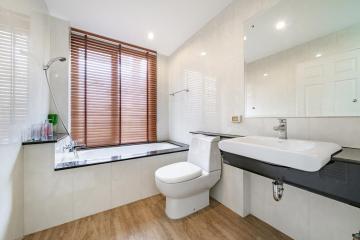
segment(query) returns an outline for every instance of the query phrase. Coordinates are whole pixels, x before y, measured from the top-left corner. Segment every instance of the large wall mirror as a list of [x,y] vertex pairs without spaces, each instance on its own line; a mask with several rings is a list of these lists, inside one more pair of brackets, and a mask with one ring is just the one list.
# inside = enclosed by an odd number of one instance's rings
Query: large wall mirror
[[360,116],[360,0],[280,0],[278,4],[267,10],[247,20],[244,27],[245,31],[244,39],[245,45],[245,83],[246,117],[320,117],[343,116]]

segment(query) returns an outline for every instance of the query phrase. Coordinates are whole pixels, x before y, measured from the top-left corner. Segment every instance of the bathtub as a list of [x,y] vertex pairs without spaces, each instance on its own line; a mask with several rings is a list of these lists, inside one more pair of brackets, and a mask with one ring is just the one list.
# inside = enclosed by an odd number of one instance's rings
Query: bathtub
[[65,152],[61,151],[61,147],[57,150],[55,158],[55,170],[60,170],[69,168],[80,167],[90,165],[100,164],[110,162],[128,160],[132,159],[145,157],[184,151],[188,151],[188,146],[184,144],[176,142],[170,141],[164,142],[150,143],[142,144],[122,145],[122,146],[98,148],[92,149],[78,150],[76,155],[72,152]]
[[[79,150],[79,158],[74,158],[74,154],[64,152],[64,146],[70,141],[67,137],[55,143],[35,144],[23,147],[25,159],[24,164],[24,208],[31,210],[24,213],[24,231],[25,235],[53,227],[74,220],[108,210],[158,194],[160,194],[156,186],[154,173],[157,169],[170,164],[186,161],[187,157],[186,146],[182,144],[178,144],[171,142],[161,142],[154,144],[125,145],[116,147],[99,148],[95,149]],[[52,216],[51,221],[48,216]]]

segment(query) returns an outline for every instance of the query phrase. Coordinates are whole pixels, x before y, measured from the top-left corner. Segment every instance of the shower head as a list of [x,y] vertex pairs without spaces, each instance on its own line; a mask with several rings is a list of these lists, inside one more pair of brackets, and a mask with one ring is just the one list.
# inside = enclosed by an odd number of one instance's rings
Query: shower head
[[62,62],[66,61],[66,58],[64,57],[54,57],[56,58],[51,58],[46,65],[43,66],[43,70],[47,71],[54,62],[58,61]]

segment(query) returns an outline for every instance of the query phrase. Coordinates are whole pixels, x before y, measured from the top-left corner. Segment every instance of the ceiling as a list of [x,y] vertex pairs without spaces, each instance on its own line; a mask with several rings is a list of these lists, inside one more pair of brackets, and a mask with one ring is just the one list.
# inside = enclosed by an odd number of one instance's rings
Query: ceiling
[[[279,3],[270,9],[251,18],[245,24],[245,33],[246,37],[245,46],[245,61],[248,63],[293,47],[340,30],[347,27],[360,22],[360,13],[359,15],[360,4],[360,0],[281,0]],[[287,25],[285,29],[279,31],[275,29],[275,24],[280,21],[284,21]],[[254,24],[254,28],[249,27]]]
[[[70,21],[71,26],[130,43],[155,50],[164,55],[170,55],[203,26],[210,20],[223,10],[233,0],[127,0],[45,0],[51,15]],[[149,40],[146,35],[150,32],[154,32],[154,40]]]

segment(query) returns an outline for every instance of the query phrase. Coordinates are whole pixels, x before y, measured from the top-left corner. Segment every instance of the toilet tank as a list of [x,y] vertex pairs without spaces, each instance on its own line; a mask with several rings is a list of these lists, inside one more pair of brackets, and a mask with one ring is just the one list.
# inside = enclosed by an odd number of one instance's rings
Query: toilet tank
[[209,172],[221,169],[221,156],[220,151],[218,145],[219,140],[220,142],[220,137],[207,136],[199,134],[194,134],[192,138],[189,150],[188,157],[187,161],[192,163],[198,166],[204,170]]

